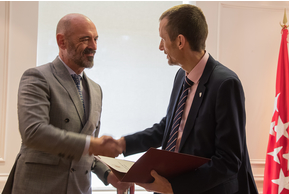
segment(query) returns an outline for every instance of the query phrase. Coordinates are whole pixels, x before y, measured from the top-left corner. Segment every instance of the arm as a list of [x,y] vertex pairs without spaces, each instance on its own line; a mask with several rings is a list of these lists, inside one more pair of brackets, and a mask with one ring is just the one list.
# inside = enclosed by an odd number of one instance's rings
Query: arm
[[152,147],[156,148],[161,146],[165,129],[166,121],[166,117],[165,117],[159,122],[161,123],[154,124],[153,127],[144,130],[124,137],[123,139],[124,139],[126,144],[125,145],[124,156],[126,156],[137,153],[146,151],[151,147]]

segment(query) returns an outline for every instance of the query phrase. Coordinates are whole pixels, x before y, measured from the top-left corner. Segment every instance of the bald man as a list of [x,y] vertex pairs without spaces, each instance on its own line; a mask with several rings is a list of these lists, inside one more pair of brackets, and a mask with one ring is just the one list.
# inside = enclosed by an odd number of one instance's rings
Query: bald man
[[94,158],[92,154],[116,157],[121,153],[121,149],[111,137],[105,136],[98,138],[102,105],[102,92],[100,86],[85,75],[84,69],[93,67],[93,61],[97,46],[98,34],[95,26],[91,20],[82,14],[68,14],[59,21],[56,32],[56,37],[59,50],[59,54],[53,62],[25,71],[21,79],[18,94],[18,107],[19,129],[22,140],[21,148],[5,186],[3,193],[31,194],[56,193],[91,193],[91,170],[107,185],[110,183],[121,191],[125,191],[130,185],[120,183],[109,169],[102,163]]

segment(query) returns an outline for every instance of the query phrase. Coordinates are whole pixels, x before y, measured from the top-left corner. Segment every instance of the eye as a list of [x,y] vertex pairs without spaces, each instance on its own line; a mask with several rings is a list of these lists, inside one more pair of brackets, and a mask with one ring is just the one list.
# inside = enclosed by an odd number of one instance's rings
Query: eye
[[83,37],[79,39],[81,42],[88,42],[90,38],[88,37]]

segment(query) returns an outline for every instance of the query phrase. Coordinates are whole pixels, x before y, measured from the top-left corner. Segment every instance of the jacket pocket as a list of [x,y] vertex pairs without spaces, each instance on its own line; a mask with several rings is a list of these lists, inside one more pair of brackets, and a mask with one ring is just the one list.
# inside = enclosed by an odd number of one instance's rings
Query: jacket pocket
[[60,160],[60,157],[51,154],[40,152],[30,152],[25,155],[25,163],[27,164],[32,163],[37,164],[54,165],[58,165]]

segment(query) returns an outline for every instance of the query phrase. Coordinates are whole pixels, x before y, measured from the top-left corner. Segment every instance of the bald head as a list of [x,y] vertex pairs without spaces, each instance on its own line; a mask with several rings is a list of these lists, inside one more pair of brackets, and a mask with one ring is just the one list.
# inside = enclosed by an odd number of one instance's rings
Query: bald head
[[85,68],[91,68],[93,65],[94,54],[95,54],[97,48],[97,44],[98,34],[95,26],[93,22],[87,17],[81,14],[76,13],[72,13],[67,15],[60,19],[58,23],[56,31],[56,35],[57,43],[59,47],[59,55],[63,62],[76,72],[81,72]]
[[89,18],[84,15],[76,13],[66,14],[63,18],[62,17],[58,23],[56,31],[56,34],[60,34],[58,33],[65,35],[67,38],[73,32],[73,28],[77,25],[83,23],[88,23],[86,22],[92,23],[92,22]]

